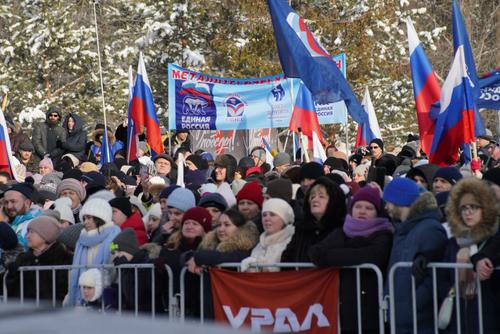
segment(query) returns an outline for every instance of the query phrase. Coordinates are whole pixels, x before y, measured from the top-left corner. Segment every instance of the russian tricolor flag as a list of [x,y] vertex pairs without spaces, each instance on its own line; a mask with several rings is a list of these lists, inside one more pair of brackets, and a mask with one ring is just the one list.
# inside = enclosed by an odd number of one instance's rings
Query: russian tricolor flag
[[130,110],[131,118],[133,122],[134,131],[136,135],[140,134],[145,127],[146,131],[147,142],[151,149],[151,153],[153,157],[164,152],[164,148],[161,136],[159,122],[157,117],[151,88],[146,71],[144,61],[143,61],[142,52],[139,57],[138,69],[133,90],[133,93]]
[[440,100],[441,109],[437,119],[434,137],[432,144],[430,156],[430,162],[443,166],[453,165],[458,160],[458,150],[460,145],[473,142],[475,125],[474,120],[474,103],[473,88],[471,80],[468,75],[466,66],[463,46],[460,46],[457,50],[451,69],[443,85]]
[[364,109],[368,116],[367,121],[358,125],[358,130],[357,134],[355,147],[364,146],[368,145],[372,140],[377,138],[382,139],[382,138],[377,118],[375,112],[374,107],[372,103],[368,87],[366,87],[362,104]]
[[134,160],[137,158],[138,146],[138,135],[135,124],[132,118],[132,103],[134,83],[133,80],[133,73],[132,68],[133,67],[129,66],[128,80],[129,84],[129,92],[128,111],[127,134],[127,144],[126,142],[127,150],[127,161],[129,162]]
[[12,155],[10,139],[8,135],[7,125],[6,122],[5,117],[2,111],[0,111],[0,171],[5,171],[9,173],[13,179],[17,180],[17,176],[13,167]]
[[440,86],[432,66],[427,57],[410,18],[406,21],[407,25],[411,72],[413,84],[413,89],[416,107],[420,139],[422,150],[428,155],[430,154],[435,128],[435,115],[431,115],[431,106],[440,100]]
[[313,98],[307,87],[301,82],[300,87],[295,102],[292,115],[290,120],[289,129],[297,133],[299,128],[301,128],[304,135],[308,137],[308,148],[312,149],[313,138],[312,135],[314,130],[323,144],[324,143],[318,118],[315,110]]

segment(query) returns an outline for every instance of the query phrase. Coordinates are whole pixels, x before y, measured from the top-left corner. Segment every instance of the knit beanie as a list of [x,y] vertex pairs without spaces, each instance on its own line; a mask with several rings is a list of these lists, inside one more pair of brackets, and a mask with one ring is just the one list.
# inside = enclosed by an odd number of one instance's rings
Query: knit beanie
[[290,164],[291,162],[291,158],[289,154],[285,152],[279,152],[275,157],[274,155],[273,163],[274,167],[278,167],[283,165]]
[[113,240],[109,247],[111,252],[116,251],[121,251],[129,253],[129,254],[134,255],[140,250],[139,247],[136,235],[133,229],[129,227],[120,232]]
[[180,188],[180,186],[176,185],[170,185],[163,189],[160,193],[159,198],[162,199],[162,198],[167,199],[170,195],[175,189]]
[[109,201],[110,206],[119,210],[125,215],[129,218],[132,214],[132,206],[129,199],[126,197],[117,197]]
[[383,199],[387,202],[393,203],[398,206],[408,207],[412,205],[419,196],[420,194],[420,189],[416,182],[410,179],[406,178],[399,177],[394,179],[389,183],[385,186],[384,190]]
[[92,184],[100,186],[104,188],[106,185],[105,179],[104,175],[100,174],[101,173],[94,171],[90,171],[92,172],[87,172],[82,175],[81,180],[87,182],[88,184]]
[[71,190],[75,192],[80,200],[81,201],[85,200],[86,194],[86,190],[78,180],[72,178],[68,178],[61,181],[57,187],[56,193],[58,197],[59,197],[61,193],[65,190]]
[[352,198],[351,203],[351,209],[357,201],[366,201],[374,205],[377,211],[379,213],[382,207],[382,203],[380,194],[379,190],[373,187],[369,186],[365,186],[358,191],[357,192]]
[[292,207],[287,202],[282,199],[278,198],[272,198],[265,201],[262,208],[262,213],[266,212],[266,211],[275,213],[283,220],[285,224],[294,224],[295,216]]
[[141,215],[141,216],[145,216],[147,213],[148,212],[144,206],[142,202],[139,198],[135,196],[131,196],[129,199],[132,206],[133,207],[135,207],[140,211]]
[[60,172],[56,172],[54,171],[43,176],[40,182],[40,184],[53,184],[56,186],[53,188],[57,187],[57,185],[61,183],[63,174]]
[[208,162],[210,162],[214,161],[214,159],[211,153],[209,152],[202,152],[200,156],[205,160]]
[[47,167],[52,170],[54,169],[53,163],[51,159],[49,158],[43,158],[39,163],[39,167]]
[[185,212],[182,219],[182,223],[183,223],[187,220],[193,220],[199,223],[203,228],[205,232],[209,232],[212,228],[212,217],[208,210],[203,207],[197,206],[192,208],[191,208]]
[[74,216],[71,208],[72,202],[70,198],[66,197],[63,197],[56,199],[54,203],[54,210],[58,212],[60,216],[60,220],[64,220],[69,222],[71,224],[75,224]]
[[253,174],[262,174],[262,168],[260,167],[255,166],[253,167],[248,168],[245,174],[245,177],[247,177]]
[[72,225],[64,229],[63,229],[58,238],[59,243],[60,242],[68,248],[72,250],[74,250],[76,246],[76,244],[80,236],[81,232],[84,227],[82,223],[79,223]]
[[349,162],[353,161],[353,162],[357,164],[355,165],[360,165],[361,163],[363,158],[362,155],[358,154],[354,154],[349,157]]
[[451,184],[451,185],[455,185],[463,176],[457,168],[450,166],[448,167],[444,167],[440,168],[436,171],[434,175],[434,180],[437,176],[445,180]]
[[208,193],[204,195],[203,195],[200,200],[198,205],[203,208],[214,207],[221,211],[222,212],[226,210],[228,206],[226,201],[222,195],[218,193]]
[[83,223],[83,216],[88,215],[102,219],[106,223],[112,222],[112,209],[110,205],[106,200],[99,198],[89,198],[85,203],[79,213],[79,218]]
[[28,199],[32,199],[35,189],[33,185],[29,183],[16,183],[11,186],[7,191],[16,191],[20,193],[26,197]]
[[83,173],[94,172],[98,172],[99,170],[96,164],[95,164],[91,162],[82,162],[84,163],[80,164],[79,168]]
[[249,200],[255,203],[261,208],[264,200],[262,192],[262,189],[259,183],[255,181],[253,181],[244,185],[242,189],[239,191],[237,196],[236,197],[238,204],[241,200],[246,199],[244,200]]
[[233,182],[231,182],[231,188],[233,192],[233,194],[237,195],[238,193],[243,187],[243,186],[248,182],[243,179],[239,179],[237,180],[233,180]]
[[74,169],[69,169],[65,172],[64,172],[62,180],[66,179],[71,178],[78,180],[80,180],[80,179],[83,174],[81,170],[76,168],[72,168]]
[[168,207],[172,207],[177,209],[185,213],[188,209],[195,207],[196,203],[194,194],[189,190],[185,188],[177,188],[172,192],[168,198],[168,202],[167,203]]
[[284,200],[289,203],[291,202],[292,198],[292,182],[288,179],[280,178],[268,182],[267,185],[266,194],[272,198],[280,198]]
[[250,157],[244,157],[242,158],[241,158],[238,164],[238,167],[250,168],[255,166],[255,164],[252,158]]
[[56,241],[61,231],[58,221],[54,218],[49,216],[40,216],[35,218],[30,222],[28,226],[28,230],[34,231],[43,239],[44,239],[47,244],[51,244]]
[[154,217],[160,219],[162,216],[161,206],[160,203],[156,203],[152,205],[151,205],[145,216],[147,216],[146,217],[145,221],[149,220],[149,217]]
[[384,148],[384,144],[382,140],[378,138],[376,138],[369,142],[371,143],[368,144],[372,145],[370,144],[374,143],[380,147],[383,152]]
[[332,169],[334,170],[347,171],[348,169],[348,165],[346,161],[342,159],[334,157],[328,157],[323,164],[328,166]]
[[299,180],[301,181],[307,178],[310,179],[316,179],[323,175],[324,175],[323,166],[315,162],[304,163],[300,168]]
[[190,161],[191,162],[200,170],[206,170],[208,167],[208,162],[200,156],[195,154],[190,154],[186,159],[186,161]]

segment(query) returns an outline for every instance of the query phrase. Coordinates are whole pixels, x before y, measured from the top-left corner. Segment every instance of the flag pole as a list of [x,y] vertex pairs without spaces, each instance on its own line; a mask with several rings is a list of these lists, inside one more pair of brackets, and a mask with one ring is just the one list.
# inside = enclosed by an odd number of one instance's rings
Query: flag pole
[[[293,80],[289,80],[289,78],[286,79],[290,81],[290,90],[291,108],[291,114],[293,117],[294,101],[294,87]],[[295,142],[295,140],[293,140],[293,144],[292,145],[293,149],[293,153],[294,155],[292,160],[295,161],[296,161]],[[286,147],[290,132],[290,128],[289,126],[288,132],[287,139],[286,137],[284,150],[286,153]],[[291,132],[294,133],[296,132]]]
[[[101,60],[99,39],[97,19],[96,8],[96,4],[99,0],[94,0],[93,2],[94,20],[96,37],[97,45],[97,50],[99,67],[100,83],[102,102],[102,108],[104,120],[104,133],[103,135],[107,137],[107,120],[105,106],[105,100],[103,84],[103,80]],[[112,152],[108,152],[108,148],[106,146],[104,151],[106,155],[110,154]],[[109,161],[111,157],[107,157],[106,160]]]

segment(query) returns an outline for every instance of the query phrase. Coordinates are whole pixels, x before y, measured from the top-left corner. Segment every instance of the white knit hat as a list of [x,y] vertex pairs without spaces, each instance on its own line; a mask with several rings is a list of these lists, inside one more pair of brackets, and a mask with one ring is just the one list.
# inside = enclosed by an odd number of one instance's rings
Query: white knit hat
[[155,203],[150,207],[148,211],[143,217],[143,222],[146,224],[149,220],[150,217],[155,217],[161,219],[162,214],[161,210],[161,206],[160,203]]
[[270,198],[264,202],[262,209],[262,213],[267,211],[272,212],[278,215],[283,220],[285,224],[293,224],[295,219],[294,213],[292,208],[287,202],[282,199],[278,198]]
[[72,211],[71,208],[72,202],[70,198],[66,197],[62,197],[55,200],[54,205],[54,210],[59,212],[60,216],[60,220],[64,220],[69,222],[71,224],[75,224],[74,216]]
[[83,216],[88,215],[102,219],[106,223],[112,222],[112,209],[110,205],[106,200],[99,198],[93,198],[88,200],[87,200],[80,211],[79,216],[81,221],[83,222]]
[[[94,295],[89,301],[90,302],[95,301],[101,297],[103,289],[103,282],[102,275],[100,269],[92,268],[82,273],[79,278],[79,286],[83,288],[84,287],[91,287],[95,288]],[[83,297],[83,290],[82,295]]]

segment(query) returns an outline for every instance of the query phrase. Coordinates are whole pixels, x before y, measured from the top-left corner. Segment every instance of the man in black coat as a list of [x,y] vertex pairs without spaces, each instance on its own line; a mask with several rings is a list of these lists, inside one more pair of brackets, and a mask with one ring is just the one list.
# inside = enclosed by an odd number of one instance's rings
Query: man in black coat
[[38,124],[33,128],[32,141],[36,153],[41,160],[48,154],[50,155],[52,159],[59,159],[63,152],[62,144],[66,141],[66,132],[59,124],[61,118],[61,114],[56,108],[50,108],[46,115],[46,121]]

